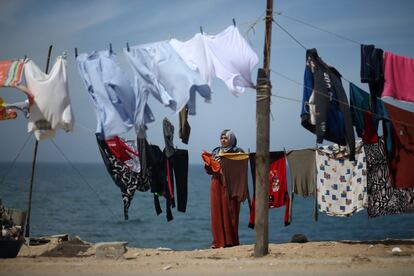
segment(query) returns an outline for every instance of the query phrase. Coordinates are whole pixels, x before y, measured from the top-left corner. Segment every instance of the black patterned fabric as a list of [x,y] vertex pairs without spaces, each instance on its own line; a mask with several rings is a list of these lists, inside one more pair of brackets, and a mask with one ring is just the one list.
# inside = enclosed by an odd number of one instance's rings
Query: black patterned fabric
[[374,144],[368,144],[364,145],[367,161],[367,177],[368,199],[368,216],[372,218],[378,216],[395,214],[414,211],[414,189],[397,189],[392,186],[390,182],[390,175],[385,150],[385,144],[383,138],[380,138],[378,143]]
[[105,141],[99,133],[96,133],[96,136],[99,149],[107,170],[114,182],[120,189],[122,194],[122,198],[124,207],[124,216],[125,220],[128,220],[128,210],[135,193],[135,191],[139,191],[144,192],[150,190],[150,179],[149,175],[145,175],[133,171],[126,165],[115,157],[110,151]]

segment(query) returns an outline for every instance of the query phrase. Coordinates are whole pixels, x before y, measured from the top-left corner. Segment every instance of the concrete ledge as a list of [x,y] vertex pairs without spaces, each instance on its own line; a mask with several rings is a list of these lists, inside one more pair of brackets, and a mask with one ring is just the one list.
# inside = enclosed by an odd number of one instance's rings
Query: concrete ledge
[[99,243],[95,244],[95,252],[96,258],[101,259],[109,258],[112,259],[118,259],[123,256],[124,253],[128,251],[126,247],[128,243],[123,241],[120,242],[107,242]]

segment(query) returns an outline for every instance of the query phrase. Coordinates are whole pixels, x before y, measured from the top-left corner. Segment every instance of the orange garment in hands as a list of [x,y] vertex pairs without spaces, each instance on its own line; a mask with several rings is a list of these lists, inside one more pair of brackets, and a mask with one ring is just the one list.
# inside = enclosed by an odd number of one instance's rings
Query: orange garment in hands
[[203,159],[204,163],[205,166],[211,168],[211,169],[214,173],[218,173],[220,170],[220,161],[214,159],[211,153],[204,151],[203,152],[201,155],[202,159]]

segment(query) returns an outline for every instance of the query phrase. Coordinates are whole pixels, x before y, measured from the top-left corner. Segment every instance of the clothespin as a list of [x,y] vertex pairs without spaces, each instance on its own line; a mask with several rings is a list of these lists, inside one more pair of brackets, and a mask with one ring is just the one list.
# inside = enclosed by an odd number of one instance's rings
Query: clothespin
[[232,19],[234,27],[236,27],[236,23],[234,18]]
[[203,34],[203,29],[201,25],[200,28],[200,33]]
[[128,41],[126,44],[127,48],[127,51],[130,52],[130,49]]
[[112,47],[112,43],[109,43],[109,53],[112,54],[113,52]]
[[75,49],[75,58],[79,57],[78,56],[78,51],[76,47]]

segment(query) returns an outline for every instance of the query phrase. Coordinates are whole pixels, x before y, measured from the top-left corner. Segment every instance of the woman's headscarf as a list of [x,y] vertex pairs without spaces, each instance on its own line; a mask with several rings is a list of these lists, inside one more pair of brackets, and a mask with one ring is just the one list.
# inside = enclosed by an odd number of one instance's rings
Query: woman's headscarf
[[222,136],[226,136],[229,142],[229,146],[225,147],[220,147],[223,152],[232,152],[232,148],[233,149],[236,147],[237,143],[237,139],[233,131],[229,129],[226,129],[222,131],[220,135],[220,140]]
[[229,129],[226,129],[222,131],[220,135],[220,140],[223,135],[224,135],[228,138],[229,144],[230,145],[226,147],[222,147],[221,145],[213,150],[212,153],[214,157],[215,160],[219,160],[221,158],[218,156],[220,152],[232,153],[237,152],[243,152],[243,150],[241,148],[237,147],[237,139],[233,131]]

